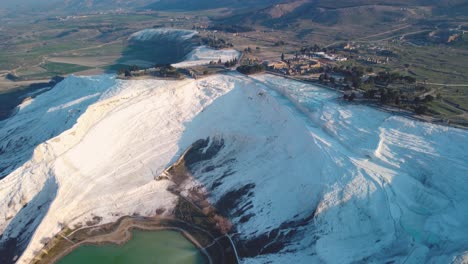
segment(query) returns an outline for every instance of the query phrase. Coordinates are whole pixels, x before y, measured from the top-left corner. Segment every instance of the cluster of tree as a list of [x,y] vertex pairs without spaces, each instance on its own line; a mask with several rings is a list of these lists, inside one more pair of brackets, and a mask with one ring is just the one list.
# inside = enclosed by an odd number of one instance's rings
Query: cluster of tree
[[391,89],[385,88],[381,88],[379,89],[372,89],[368,90],[363,94],[364,98],[371,99],[376,99],[378,94],[378,98],[381,104],[391,104],[400,105],[402,100],[406,98],[406,97],[401,94],[400,90]]
[[281,40],[282,41],[278,41],[274,43],[274,46],[282,46],[286,44],[285,42]]
[[[399,106],[403,104],[412,109],[417,114],[425,114],[430,110],[426,104],[436,99],[433,95],[428,94],[423,97],[415,96],[410,92],[403,93],[400,89],[392,89],[387,86],[392,83],[415,84],[416,80],[414,77],[402,75],[398,73],[382,72],[377,73],[375,76],[370,76],[363,84],[361,80],[364,74],[373,72],[373,68],[353,67],[336,66],[331,69],[329,68],[325,69],[325,73],[320,75],[319,81],[333,83],[336,81],[328,73],[333,72],[343,74],[345,82],[352,82],[352,86],[355,88],[359,88],[362,86],[369,88],[364,92],[363,97],[369,99],[375,99],[384,104],[397,105]],[[352,93],[343,95],[344,100],[352,101],[355,99],[356,95]],[[427,91],[426,87],[419,85],[415,86],[415,91],[422,92]],[[436,96],[438,100],[441,98],[440,94]],[[375,88],[376,83],[381,88]],[[350,90],[352,88],[347,85]]]
[[11,73],[8,73],[5,78],[8,80],[13,81],[20,81],[21,79],[20,77],[15,74]]
[[230,67],[234,66],[238,63],[238,59],[236,58],[235,58],[231,60],[229,60],[223,63],[223,62],[220,57],[220,59],[217,61],[210,61],[209,64],[212,65],[213,65],[217,64],[227,66],[225,67]]
[[350,94],[345,94],[343,95],[343,99],[351,102],[352,101],[356,98],[356,94],[353,92]]
[[319,76],[319,81],[321,82],[325,82],[327,81],[331,83],[331,84],[335,84],[336,83],[336,79],[328,74],[329,73],[324,73]]
[[426,95],[423,100],[424,103],[432,102],[435,98],[431,95]]
[[415,87],[415,91],[421,92],[425,92],[429,91],[429,89],[423,85],[416,85]]
[[[244,52],[248,53],[252,53],[253,51],[254,50],[250,47],[248,47],[244,49]],[[262,48],[259,47],[256,47],[255,50],[258,51]]]
[[211,65],[218,64],[222,64],[222,60],[220,59],[217,61],[210,61],[209,64]]
[[335,66],[332,68],[328,68],[324,69],[325,73],[323,80],[327,80],[332,81],[333,80],[333,84],[336,80],[334,80],[335,79],[330,80],[327,78],[327,73],[338,73],[344,76],[343,78],[345,83],[351,83],[353,87],[357,89],[362,87],[362,78],[364,75],[365,71],[363,67],[359,66],[349,67],[351,66],[346,66],[340,65],[342,66]]
[[238,59],[236,58],[233,59],[225,62],[224,65],[226,67],[231,67],[235,66],[238,62]]
[[362,79],[365,74],[374,72],[372,67],[365,68],[360,66],[352,66],[354,67],[346,66],[336,66],[330,69],[324,70],[327,72],[333,71],[332,72],[343,74],[345,83],[352,83],[352,87],[356,88],[356,89],[364,87],[373,88],[375,84],[386,86],[393,83],[397,82],[401,82],[409,84],[413,84],[417,81],[414,77],[410,76],[405,76],[398,73],[382,72],[377,73],[375,76],[371,76],[363,83]]
[[165,65],[156,65],[155,68],[156,72],[155,70],[156,75],[158,75],[162,77],[175,77],[177,78],[181,76],[181,74],[176,68],[169,64]]
[[122,67],[117,71],[118,75],[123,75],[126,77],[139,76],[152,74],[153,75],[163,77],[177,77],[177,78],[181,76],[181,74],[178,70],[178,69],[169,64],[157,64],[153,67],[154,69],[155,70],[142,69],[138,66],[137,65],[133,65],[128,67]]
[[351,83],[353,87],[357,89],[361,88],[362,84],[362,78],[364,74],[364,68],[359,66],[355,66],[353,67],[346,67],[340,68],[339,67],[338,72],[344,75],[344,81],[347,83]]
[[418,96],[414,97],[412,100],[411,97],[403,93],[399,90],[386,88],[381,88],[379,89],[372,89],[368,90],[363,94],[364,98],[371,99],[379,99],[380,103],[385,104],[392,104],[397,105],[406,104],[415,105],[411,108],[418,114],[423,114],[429,109],[425,104],[433,101],[435,97],[431,95],[426,95],[422,99]]
[[216,24],[208,27],[209,30],[215,30],[227,32],[232,33],[249,32],[255,30],[251,27],[250,27],[242,25],[234,25],[220,24]]
[[364,98],[371,99],[375,99],[378,92],[378,90],[376,89],[370,89],[366,91],[365,91],[363,95]]
[[[435,97],[431,95],[427,95],[423,97],[425,98],[416,97],[414,98],[414,102],[416,105],[413,109],[416,114],[426,114],[429,110],[429,108],[424,104],[431,102],[435,99]],[[439,99],[442,97],[439,95],[436,97]]]
[[419,105],[415,107],[414,110],[415,113],[420,115],[424,114],[428,111],[428,107],[424,105]]
[[304,46],[300,49],[300,53],[303,54],[308,54],[314,52],[326,52],[329,50],[326,48],[321,48],[319,45],[315,44],[314,45]]
[[[322,73],[325,71],[323,67],[318,67],[316,68],[312,68],[307,71],[309,73],[315,74]],[[324,80],[331,82],[333,84],[337,83],[336,82],[336,79],[334,77],[327,75],[327,76],[324,75]],[[325,77],[326,77],[328,76],[328,78],[325,79]]]
[[209,36],[211,37],[205,37],[201,38],[201,43],[210,47],[217,49],[229,48],[233,47],[233,44],[228,42],[225,40],[221,38],[213,37]]
[[255,63],[257,64],[248,65],[244,65],[237,67],[237,71],[241,72],[241,73],[249,75],[249,74],[253,74],[258,73],[265,71],[265,67],[263,65],[259,64]]
[[379,84],[386,85],[397,82],[397,81],[402,82],[404,82],[409,84],[413,84],[417,81],[414,77],[410,76],[405,76],[395,72],[389,73],[391,72],[379,72],[376,76],[372,76],[369,78],[372,78],[375,83]]
[[136,65],[131,65],[133,66],[123,67],[119,68],[117,72],[118,75],[123,75],[127,77],[128,77],[132,76],[132,72],[139,71],[140,69],[140,67]]

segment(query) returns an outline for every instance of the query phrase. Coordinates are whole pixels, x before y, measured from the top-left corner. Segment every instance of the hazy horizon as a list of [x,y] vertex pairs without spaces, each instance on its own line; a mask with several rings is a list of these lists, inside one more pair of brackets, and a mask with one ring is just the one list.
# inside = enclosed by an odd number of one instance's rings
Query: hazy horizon
[[35,7],[43,5],[50,4],[58,2],[63,2],[59,0],[3,0],[1,1],[0,2],[0,8],[6,8],[25,7]]

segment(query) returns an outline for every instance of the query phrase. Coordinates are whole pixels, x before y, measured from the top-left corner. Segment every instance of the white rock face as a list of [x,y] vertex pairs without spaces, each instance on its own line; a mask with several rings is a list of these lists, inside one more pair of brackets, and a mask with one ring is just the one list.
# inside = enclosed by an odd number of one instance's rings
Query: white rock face
[[184,61],[179,63],[173,64],[173,66],[178,68],[189,67],[200,65],[206,65],[213,61],[218,62],[220,59],[223,63],[227,61],[233,60],[240,57],[240,52],[236,50],[232,49],[227,49],[219,50],[213,49],[205,46],[201,46],[196,48],[187,55]]
[[[30,244],[20,261],[27,262],[35,251],[41,247],[40,240],[44,237],[49,237],[58,232],[63,224],[71,226],[91,220],[95,216],[103,217],[103,222],[115,221],[119,216],[137,213],[141,215],[155,215],[155,209],[164,208],[168,213],[177,199],[166,190],[168,182],[154,182],[154,177],[158,175],[176,159],[176,154],[185,150],[191,142],[180,148],[178,141],[187,123],[207,105],[227,90],[227,86],[221,87],[197,88],[197,83],[191,80],[179,82],[153,81],[135,81],[119,82],[108,76],[86,78],[71,77],[57,86],[53,91],[40,96],[3,124],[2,133],[11,144],[19,144],[23,138],[29,139],[22,153],[16,153],[18,157],[32,155],[31,159],[21,165],[0,182],[0,206],[2,215],[0,226],[5,239],[16,236],[38,212],[37,207],[46,208],[46,215],[36,230],[30,228],[29,232],[35,232]],[[54,131],[62,129],[72,117],[76,120],[74,125],[56,137],[46,140]],[[43,188],[48,188],[52,197],[41,195]],[[33,146],[42,140],[46,142],[37,146],[31,154]],[[94,100],[91,106],[87,100]],[[25,219],[16,218],[17,214]],[[79,119],[74,115],[80,113]],[[89,91],[91,85],[94,89]]]
[[168,182],[153,179],[177,159],[197,139],[217,138],[224,140],[224,146],[214,158],[199,163],[194,169],[197,180],[193,185],[201,184],[210,192],[212,203],[222,201],[226,194],[244,188],[246,192],[226,210],[240,233],[235,237],[246,243],[267,236],[267,240],[253,253],[239,247],[244,254],[243,263],[291,263],[348,263],[356,261],[380,263],[390,261],[398,263],[462,263],[468,249],[468,195],[465,190],[468,183],[468,131],[422,123],[380,112],[366,106],[342,104],[336,101],[337,94],[320,88],[268,75],[260,75],[253,78],[232,74],[214,76],[200,80],[168,81],[153,80],[119,81],[110,76],[70,77],[53,89],[23,106],[16,115],[0,123],[0,135],[3,152],[0,156],[1,167],[8,166],[5,178],[0,181],[0,231],[3,235],[2,241],[20,234],[33,236],[18,263],[27,263],[41,246],[41,240],[58,232],[62,226],[86,222],[96,216],[102,217],[102,223],[114,221],[123,215],[154,215],[158,208],[173,209],[176,198],[166,190]]
[[[182,62],[171,64],[175,67],[181,68],[202,65],[206,65],[213,61],[219,62],[220,58],[223,63],[236,58],[239,59],[241,53],[239,51],[232,49],[226,49],[218,50],[203,46],[194,47],[195,43],[190,43],[189,40],[198,34],[198,31],[168,28],[160,28],[156,29],[145,29],[135,33],[130,36],[128,40],[140,42],[147,42],[156,41],[159,43],[178,43],[184,46],[184,43],[187,44],[186,49],[187,54]],[[125,62],[130,65],[136,61]],[[145,62],[150,66],[151,66],[151,62]]]
[[145,41],[154,40],[152,39],[164,40],[177,41],[181,42],[189,39],[198,34],[198,31],[169,28],[159,28],[155,29],[145,29],[137,32],[133,34],[129,37],[129,40]]

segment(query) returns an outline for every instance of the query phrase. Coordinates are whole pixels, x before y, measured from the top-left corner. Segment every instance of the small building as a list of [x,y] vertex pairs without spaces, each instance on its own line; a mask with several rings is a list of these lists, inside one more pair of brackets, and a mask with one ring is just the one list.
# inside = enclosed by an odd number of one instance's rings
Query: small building
[[351,50],[356,50],[358,47],[350,43],[348,43],[343,47],[344,50],[353,51]]
[[288,67],[287,63],[286,63],[282,61],[275,61],[273,62],[269,62],[267,66],[272,69],[277,70],[281,69],[286,68]]
[[318,60],[310,60],[309,62],[310,68],[320,68],[322,66],[320,61]]

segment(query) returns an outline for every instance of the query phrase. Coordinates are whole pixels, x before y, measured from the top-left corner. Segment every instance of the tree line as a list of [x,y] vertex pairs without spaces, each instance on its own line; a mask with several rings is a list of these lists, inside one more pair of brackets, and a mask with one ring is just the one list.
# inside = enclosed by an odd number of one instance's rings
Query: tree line
[[265,71],[265,67],[263,65],[259,64],[255,63],[257,64],[247,65],[242,65],[238,67],[237,66],[237,71],[241,72],[241,73],[249,75],[249,74],[253,74],[263,72]]

